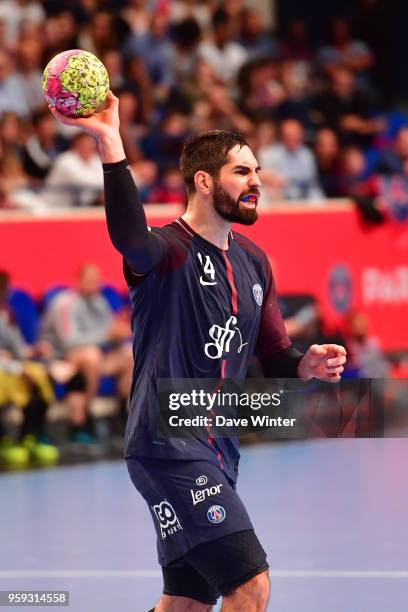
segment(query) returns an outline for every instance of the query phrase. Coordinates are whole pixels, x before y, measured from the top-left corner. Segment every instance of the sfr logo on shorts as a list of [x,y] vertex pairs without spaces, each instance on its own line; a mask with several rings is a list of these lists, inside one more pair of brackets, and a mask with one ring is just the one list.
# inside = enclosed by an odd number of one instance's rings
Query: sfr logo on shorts
[[180,531],[183,529],[173,507],[167,500],[164,500],[158,504],[152,507],[155,514],[159,522],[160,527],[161,531],[161,535],[163,540],[168,536],[172,535],[178,531]]

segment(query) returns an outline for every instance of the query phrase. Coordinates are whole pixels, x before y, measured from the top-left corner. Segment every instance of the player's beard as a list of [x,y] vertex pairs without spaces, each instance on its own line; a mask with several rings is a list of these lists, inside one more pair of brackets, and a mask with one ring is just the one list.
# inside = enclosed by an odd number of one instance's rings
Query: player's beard
[[254,224],[258,217],[257,209],[256,206],[252,208],[247,208],[241,205],[240,199],[254,192],[258,195],[258,191],[251,191],[244,193],[242,193],[237,201],[232,198],[221,186],[218,181],[215,180],[213,196],[213,204],[215,209],[222,218],[228,221],[245,225],[250,225]]

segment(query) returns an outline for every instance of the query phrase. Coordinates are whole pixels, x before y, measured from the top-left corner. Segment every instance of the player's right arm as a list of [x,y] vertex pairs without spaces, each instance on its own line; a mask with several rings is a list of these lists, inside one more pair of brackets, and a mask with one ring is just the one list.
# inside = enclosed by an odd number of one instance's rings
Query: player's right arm
[[163,256],[164,246],[157,236],[148,231],[144,208],[127,162],[119,130],[118,98],[109,90],[105,109],[85,118],[75,118],[67,117],[50,107],[51,112],[55,118],[65,124],[79,127],[96,139],[101,160],[103,165],[104,173],[105,206],[108,229],[113,245],[123,256],[136,274],[145,274],[154,268]]

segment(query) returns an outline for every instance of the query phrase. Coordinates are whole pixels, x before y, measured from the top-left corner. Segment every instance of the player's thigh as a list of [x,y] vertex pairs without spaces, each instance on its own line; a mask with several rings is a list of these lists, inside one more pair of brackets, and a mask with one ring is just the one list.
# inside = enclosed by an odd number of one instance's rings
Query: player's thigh
[[207,460],[178,461],[138,458],[127,458],[127,465],[131,479],[147,503],[156,529],[160,565],[167,566],[182,558],[198,545],[216,540],[230,534],[254,529],[244,505],[233,486],[224,473],[216,464]]
[[[181,610],[185,609],[182,606],[189,603],[194,610],[201,611],[211,610],[212,606],[216,604],[217,600],[220,596],[220,592],[215,589],[190,565],[186,563],[180,566],[172,566],[162,567],[163,579],[163,594],[174,604],[178,601]],[[185,601],[186,599],[190,602]]]
[[209,584],[218,592],[224,595],[228,595],[239,589],[251,588],[257,593],[270,591],[267,572],[268,566],[266,554],[253,529],[232,533],[214,541],[203,543],[191,550],[185,557],[185,561]]

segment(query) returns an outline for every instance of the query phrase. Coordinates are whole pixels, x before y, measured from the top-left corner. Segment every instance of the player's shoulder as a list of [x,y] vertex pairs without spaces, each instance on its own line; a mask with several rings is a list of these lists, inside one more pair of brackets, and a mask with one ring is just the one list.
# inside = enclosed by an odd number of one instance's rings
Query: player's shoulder
[[188,236],[188,232],[186,228],[179,218],[175,220],[161,227],[148,227],[149,230],[157,235],[170,239],[179,239],[182,237]]
[[146,278],[151,277],[150,272],[155,271],[162,278],[170,271],[181,266],[186,260],[188,252],[188,248],[192,237],[188,235],[179,222],[176,220],[162,227],[153,226],[153,227],[148,226],[148,231],[152,233],[161,243],[162,247],[162,255],[156,266],[149,272],[145,274],[139,274],[133,271],[129,263],[124,258],[123,265],[123,269],[126,281],[129,286],[141,286]]
[[263,265],[266,265],[268,258],[264,250],[246,236],[238,232],[234,231],[232,233],[233,238],[238,246],[246,252],[253,258]]
[[192,241],[194,235],[178,218],[172,222],[161,227],[150,227],[148,228],[155,236],[161,240],[170,251],[183,251],[187,249]]

